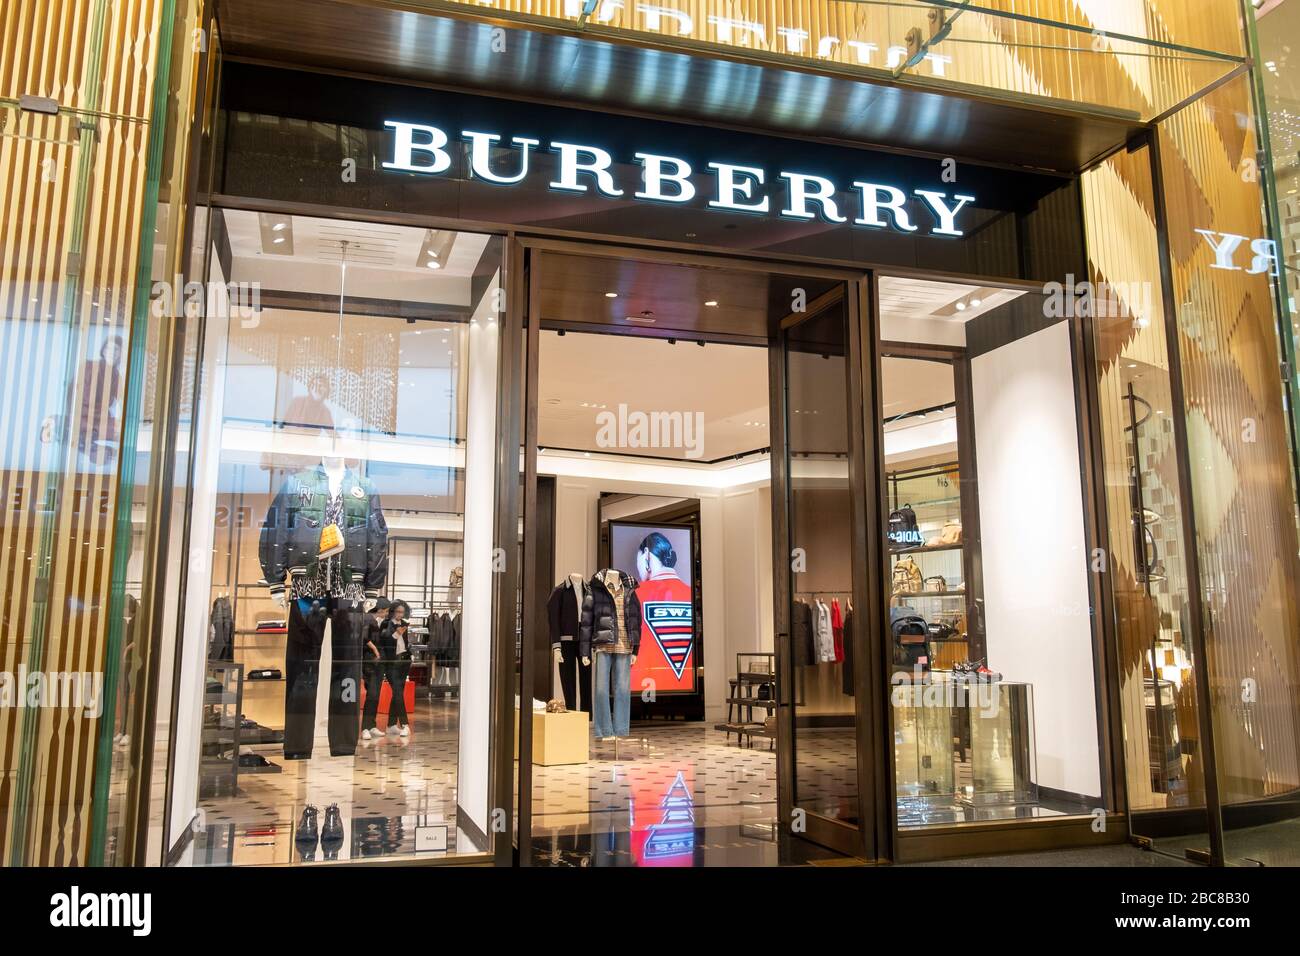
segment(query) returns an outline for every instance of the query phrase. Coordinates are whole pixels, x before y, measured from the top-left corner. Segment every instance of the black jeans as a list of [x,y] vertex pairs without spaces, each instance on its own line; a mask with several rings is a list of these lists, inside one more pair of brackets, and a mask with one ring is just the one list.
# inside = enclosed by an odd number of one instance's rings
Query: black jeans
[[391,687],[392,698],[388,715],[388,721],[390,725],[409,724],[409,718],[405,707],[404,692],[407,676],[410,670],[411,662],[410,657],[384,661],[385,675]]
[[578,651],[578,640],[569,640],[560,642],[561,658],[559,667],[561,686],[566,708],[570,710],[580,710],[587,713],[592,713],[592,665],[582,663]]
[[375,727],[380,694],[384,677],[385,662],[372,656],[368,650],[363,650],[363,662],[362,669],[365,688],[366,699],[363,711],[362,724],[362,729],[369,729]]
[[404,688],[411,664],[410,659],[382,660],[369,657],[363,663],[366,697],[362,720],[362,729],[377,728],[377,716],[383,681],[388,680],[392,695],[388,715],[388,724],[409,723],[404,700]]
[[302,601],[290,598],[287,628],[284,751],[285,759],[306,759],[312,757],[321,652],[326,622],[330,622],[332,659],[329,684],[328,735],[331,756],[354,755],[359,734],[357,723],[360,688],[360,639],[367,617],[361,603],[331,598]]

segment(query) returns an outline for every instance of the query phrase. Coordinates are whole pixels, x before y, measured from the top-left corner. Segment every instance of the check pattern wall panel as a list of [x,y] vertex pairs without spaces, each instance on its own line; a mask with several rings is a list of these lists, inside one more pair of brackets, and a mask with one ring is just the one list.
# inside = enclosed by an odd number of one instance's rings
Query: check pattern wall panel
[[[1202,589],[1207,611],[1207,650],[1222,797],[1226,803],[1269,796],[1300,787],[1300,562],[1297,558],[1296,497],[1287,452],[1289,440],[1268,261],[1256,261],[1249,244],[1266,234],[1253,165],[1257,147],[1247,78],[1243,77],[1216,90],[1161,125],[1160,132],[1187,422]],[[1243,237],[1226,267],[1210,245],[1229,235]]]

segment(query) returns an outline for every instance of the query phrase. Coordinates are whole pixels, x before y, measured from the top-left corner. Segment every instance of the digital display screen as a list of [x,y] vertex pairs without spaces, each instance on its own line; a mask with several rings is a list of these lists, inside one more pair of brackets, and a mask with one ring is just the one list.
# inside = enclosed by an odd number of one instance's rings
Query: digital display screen
[[635,578],[642,611],[641,643],[636,662],[631,671],[632,694],[694,693],[696,688],[694,651],[697,633],[695,618],[695,582],[693,578],[694,528],[680,525],[657,525],[611,521],[609,527],[611,567],[625,571]]

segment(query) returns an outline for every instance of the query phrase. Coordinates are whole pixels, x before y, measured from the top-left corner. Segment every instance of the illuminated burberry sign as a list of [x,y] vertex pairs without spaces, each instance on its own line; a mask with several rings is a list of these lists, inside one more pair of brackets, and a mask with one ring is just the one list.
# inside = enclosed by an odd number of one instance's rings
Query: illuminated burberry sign
[[[959,215],[976,197],[921,188],[912,189],[910,195],[897,185],[854,179],[848,189],[849,199],[836,198],[842,188],[826,177],[788,170],[771,171],[758,166],[707,162],[707,205],[712,210],[777,215],[803,221],[820,218],[828,222],[914,233],[928,227],[928,235],[960,238]],[[464,129],[459,135],[468,145],[470,172],[474,178],[502,186],[518,185],[529,176],[531,154],[541,148],[541,140],[514,136],[509,147],[502,147],[500,134]],[[614,179],[612,155],[603,148],[571,142],[550,141],[548,149],[557,154],[555,178],[548,183],[552,190],[583,194],[591,189],[613,199],[627,195]],[[435,175],[445,173],[452,167],[449,134],[438,127],[385,119],[384,126],[393,132],[392,160],[383,162],[383,169]],[[701,193],[691,164],[680,157],[650,152],[634,152],[633,156],[642,169],[639,188],[632,193],[633,200],[686,205]],[[906,205],[915,196],[928,219],[915,223]],[[513,151],[513,160],[493,162],[493,149]],[[779,190],[785,196],[783,201],[770,194]]]

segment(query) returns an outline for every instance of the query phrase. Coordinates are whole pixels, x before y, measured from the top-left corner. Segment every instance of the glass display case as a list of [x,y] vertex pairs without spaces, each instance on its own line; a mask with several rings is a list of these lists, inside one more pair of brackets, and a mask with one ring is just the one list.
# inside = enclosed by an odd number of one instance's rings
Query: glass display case
[[971,681],[959,682],[937,673],[930,681],[915,683],[895,681],[890,699],[894,710],[896,783],[900,828],[1024,816],[1038,810],[1034,745],[1032,687],[1028,683]]

